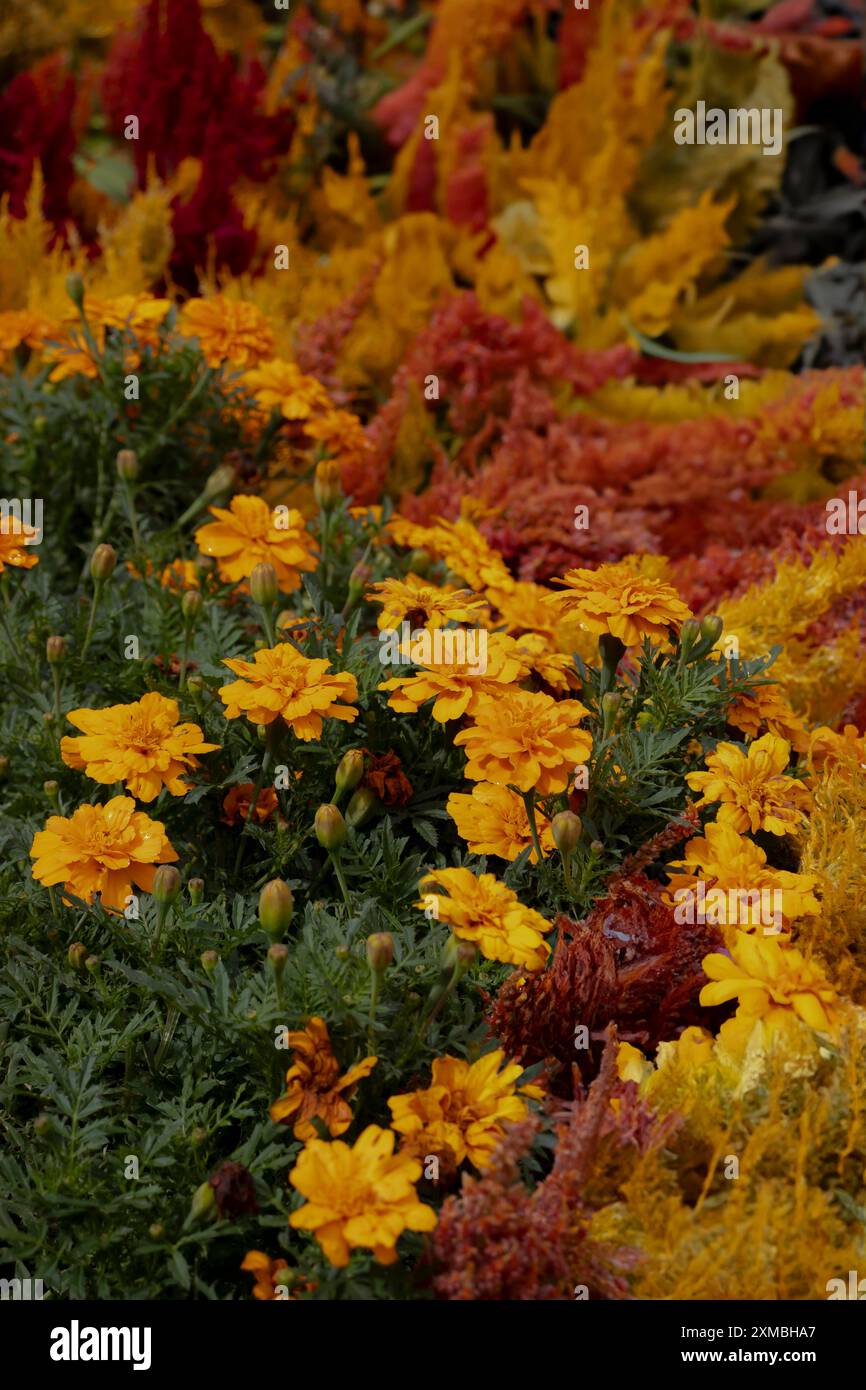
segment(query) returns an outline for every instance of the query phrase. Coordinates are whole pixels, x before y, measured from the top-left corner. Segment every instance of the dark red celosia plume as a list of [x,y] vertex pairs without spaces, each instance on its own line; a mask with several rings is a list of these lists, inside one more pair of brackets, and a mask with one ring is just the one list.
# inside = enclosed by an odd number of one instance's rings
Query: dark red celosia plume
[[70,217],[69,195],[74,178],[73,156],[77,137],[75,123],[76,85],[62,55],[53,55],[18,75],[0,96],[0,196],[8,196],[11,215],[24,217],[26,199],[37,164],[41,165],[44,178],[43,211],[46,218],[59,226]]

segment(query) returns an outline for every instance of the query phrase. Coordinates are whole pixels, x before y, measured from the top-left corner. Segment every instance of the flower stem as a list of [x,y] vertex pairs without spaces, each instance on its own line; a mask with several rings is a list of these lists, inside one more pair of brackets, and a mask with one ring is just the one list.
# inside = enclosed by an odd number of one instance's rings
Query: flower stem
[[535,795],[533,788],[521,795],[526,809],[533,847],[540,866],[543,858],[537,830],[535,808]]
[[259,610],[262,626],[269,645],[272,649],[276,644],[274,630],[271,615],[266,608],[260,606]]
[[60,732],[62,722],[61,699],[61,680],[59,668],[57,664],[52,664],[52,672],[54,688],[54,717],[58,733]]
[[95,619],[101,594],[102,586],[102,581],[95,581],[89,619],[81,654],[82,659],[85,657],[92,637]]
[[379,999],[381,979],[381,972],[377,970],[371,970],[372,977],[368,1035],[368,1051],[372,1052],[374,1045],[374,1039],[375,1025]]
[[338,852],[334,851],[329,852],[343,897],[345,904],[351,912],[352,906]]

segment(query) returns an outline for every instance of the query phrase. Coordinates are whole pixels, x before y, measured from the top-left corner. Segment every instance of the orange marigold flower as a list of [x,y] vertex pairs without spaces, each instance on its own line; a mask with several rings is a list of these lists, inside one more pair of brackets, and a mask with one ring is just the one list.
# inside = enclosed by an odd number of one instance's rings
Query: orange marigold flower
[[435,870],[423,879],[418,887],[437,886],[448,892],[446,897],[429,891],[415,906],[426,910],[432,907],[436,918],[450,925],[455,935],[475,943],[486,958],[520,966],[528,970],[541,969],[551,951],[543,937],[551,930],[550,924],[537,912],[523,905],[512,890],[488,873],[476,876],[467,867]]
[[658,644],[669,641],[669,627],[677,628],[692,615],[674,588],[662,580],[643,576],[628,562],[602,565],[597,570],[577,569],[568,571],[562,580],[554,581],[566,585],[565,592],[552,594],[547,601],[561,616],[577,618],[585,628],[598,635],[609,633],[620,640],[627,647],[640,643],[645,636]]
[[39,562],[39,557],[29,548],[37,543],[38,533],[35,529],[26,525],[11,514],[0,519],[0,575],[8,565],[15,568],[31,569]]
[[242,1270],[252,1273],[255,1281],[252,1293],[257,1300],[275,1300],[282,1296],[277,1294],[276,1289],[279,1273],[289,1269],[288,1261],[281,1258],[273,1259],[263,1252],[256,1250],[249,1250],[240,1266]]
[[22,345],[32,349],[39,348],[54,329],[52,321],[44,316],[28,309],[10,310],[0,313],[0,355],[13,351]]
[[[416,713],[428,700],[433,700],[432,715],[437,722],[444,723],[475,711],[479,700],[485,695],[500,695],[512,683],[524,678],[527,668],[526,661],[513,639],[501,634],[489,634],[485,652],[479,646],[477,637],[460,629],[432,630],[421,628],[416,638],[398,649],[421,668],[415,673],[390,678],[379,685],[378,689],[392,691],[388,705],[400,713]],[[441,648],[442,660],[438,660],[437,642]]]
[[728,710],[727,721],[731,726],[744,732],[749,740],[756,738],[762,729],[788,741],[798,753],[805,751],[809,742],[809,736],[804,722],[793,710],[780,685],[768,683],[738,697]]
[[395,1132],[370,1124],[351,1147],[340,1139],[329,1142],[318,1139],[308,1141],[288,1179],[308,1201],[290,1215],[289,1222],[294,1229],[312,1230],[330,1264],[338,1268],[347,1266],[353,1248],[369,1248],[379,1264],[392,1265],[397,1259],[396,1243],[404,1230],[431,1231],[437,1223],[434,1210],[418,1200],[415,1185],[423,1173],[420,1162],[402,1153],[394,1154]]
[[855,724],[846,724],[842,733],[838,733],[826,726],[820,726],[812,731],[808,741],[809,763],[814,770],[821,771],[833,764],[849,764],[853,767],[859,765],[859,769],[866,769],[866,734],[860,734]]
[[223,663],[241,678],[220,688],[219,695],[226,707],[225,718],[232,719],[245,715],[252,723],[268,725],[281,716],[301,740],[306,741],[320,738],[325,716],[351,723],[357,718],[358,710],[338,701],[356,701],[358,697],[356,678],[348,673],[332,673],[325,658],[307,659],[289,642],[255,652],[253,660],[225,659]]
[[274,337],[268,320],[255,305],[220,295],[204,298],[195,298],[187,301],[178,317],[178,330],[182,335],[196,338],[203,356],[209,366],[217,368],[225,361],[242,368],[251,368],[272,357],[274,350]]
[[383,606],[376,622],[379,630],[398,629],[405,619],[412,629],[425,628],[431,630],[442,628],[449,622],[468,623],[481,623],[487,610],[484,601],[467,590],[434,586],[410,571],[403,580],[389,579],[372,585],[365,598]]
[[310,572],[316,569],[315,542],[307,530],[300,511],[279,506],[272,510],[262,498],[238,494],[231,500],[229,509],[211,506],[210,511],[217,520],[200,528],[195,536],[199,548],[204,554],[216,557],[220,577],[229,583],[247,579],[256,565],[263,562],[273,564],[280,589],[290,593],[300,585],[300,571]]
[[294,1064],[286,1073],[287,1093],[272,1104],[269,1112],[275,1124],[293,1119],[293,1132],[296,1138],[306,1141],[318,1135],[312,1119],[320,1119],[332,1137],[338,1137],[348,1129],[352,1121],[352,1112],[348,1103],[361,1079],[370,1074],[378,1059],[374,1056],[368,1056],[351,1068],[341,1077],[339,1064],[332,1050],[327,1025],[321,1017],[310,1017],[305,1029],[288,1032],[288,1043],[294,1054]]
[[[507,787],[481,781],[473,787],[471,794],[450,793],[446,809],[456,824],[458,832],[474,854],[492,854],[509,861],[514,860],[533,843],[525,803],[519,794]],[[553,853],[555,848],[548,818],[536,808],[536,822],[542,852]],[[537,863],[537,856],[533,848],[530,854],[530,862]]]
[[[221,819],[226,825],[233,825],[239,821],[246,823],[254,789],[254,783],[244,783],[233,786],[223,800],[222,808],[224,813]],[[257,796],[254,817],[261,825],[267,822],[278,810],[278,799],[274,787],[262,787]]]
[[504,690],[494,698],[484,695],[479,696],[473,714],[474,722],[455,736],[454,744],[465,747],[467,755],[466,776],[472,780],[514,786],[523,793],[535,788],[540,796],[564,791],[576,766],[585,763],[592,750],[592,735],[577,726],[589,711],[576,699],[557,701],[545,694],[515,690]]
[[487,1165],[504,1133],[504,1124],[519,1122],[527,1117],[528,1109],[524,1096],[538,1098],[543,1094],[537,1086],[517,1087],[524,1069],[518,1062],[505,1064],[505,1052],[496,1049],[472,1063],[449,1055],[433,1060],[431,1087],[391,1097],[387,1102],[392,1113],[392,1128],[403,1136],[401,1148],[419,1157],[446,1147],[451,1150],[458,1165],[467,1159],[479,1169]]
[[152,801],[165,786],[173,796],[184,796],[189,790],[181,774],[198,766],[196,755],[216,750],[220,745],[205,742],[200,727],[194,723],[178,723],[179,707],[177,701],[150,691],[140,701],[98,709],[83,708],[71,711],[66,716],[70,723],[83,731],[84,737],[67,736],[61,739],[60,752],[67,766],[84,770],[87,776],[102,784],[124,783],[131,794],[144,803]]
[[719,802],[717,821],[743,834],[761,829],[777,835],[785,835],[799,827],[810,804],[809,791],[795,778],[783,775],[790,758],[790,744],[770,732],[751,745],[745,754],[736,744],[721,741],[705,760],[708,771],[688,773],[685,780],[692,789],[704,793],[697,803],[698,808]]
[[30,853],[35,860],[33,877],[47,886],[62,884],[65,890],[88,902],[98,893],[105,909],[123,912],[134,885],[147,892],[151,891],[157,865],[176,861],[178,856],[168,839],[163,825],[135,809],[135,803],[130,797],[116,796],[103,805],[82,805],[69,818],[53,816],[48,819],[45,829],[35,834]]
[[365,747],[362,751],[368,759],[361,785],[372,790],[385,807],[402,807],[410,801],[414,793],[413,786],[403,770],[399,757],[392,751],[377,755],[371,754]]
[[277,410],[288,420],[305,421],[317,412],[330,411],[333,407],[328,393],[316,378],[304,374],[295,363],[279,359],[262,363],[246,372],[241,379],[241,384],[248,389],[262,408],[269,411]]

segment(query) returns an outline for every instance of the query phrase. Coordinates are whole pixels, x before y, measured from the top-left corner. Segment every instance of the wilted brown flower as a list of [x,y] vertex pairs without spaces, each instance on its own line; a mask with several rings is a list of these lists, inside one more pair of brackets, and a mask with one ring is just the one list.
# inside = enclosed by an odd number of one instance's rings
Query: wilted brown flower
[[256,1198],[254,1180],[248,1169],[239,1162],[226,1161],[207,1179],[214,1191],[219,1217],[232,1220],[247,1214],[258,1214],[260,1209]]
[[403,771],[400,759],[392,750],[376,756],[367,749],[362,749],[369,760],[361,785],[370,788],[379,798],[385,807],[403,807],[413,798],[414,790],[408,778]]

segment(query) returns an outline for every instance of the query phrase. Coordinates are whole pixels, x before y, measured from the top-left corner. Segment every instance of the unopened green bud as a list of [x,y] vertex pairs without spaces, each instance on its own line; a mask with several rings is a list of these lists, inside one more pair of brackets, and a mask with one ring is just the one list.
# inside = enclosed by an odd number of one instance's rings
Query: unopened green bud
[[372,971],[383,972],[393,960],[394,949],[393,936],[388,932],[377,932],[367,937],[366,944],[366,959]]
[[341,471],[339,463],[333,459],[323,459],[316,466],[314,478],[314,494],[317,505],[323,512],[328,512],[337,506],[343,494],[341,479]]
[[59,785],[56,780],[50,779],[43,782],[43,792],[52,804],[57,805],[59,798]]
[[621,704],[621,694],[617,691],[609,691],[602,696],[601,705],[603,724],[603,735],[606,739],[612,730],[616,716]]
[[193,1128],[190,1133],[190,1142],[193,1147],[199,1147],[208,1139],[208,1132],[205,1127],[198,1125]]
[[212,976],[220,960],[219,954],[216,950],[211,948],[201,953],[200,960],[202,967],[209,976]]
[[255,565],[249,577],[250,592],[254,603],[263,608],[271,608],[276,601],[278,590],[276,570],[272,564],[263,562]]
[[84,962],[84,966],[87,971],[92,974],[97,973],[101,965],[101,961],[100,957],[94,954],[92,954],[87,956]]
[[347,830],[346,822],[338,807],[332,804],[322,804],[316,812],[314,823],[315,832],[320,845],[330,851],[338,850],[345,841]]
[[116,455],[116,470],[119,478],[128,483],[136,480],[139,473],[139,463],[137,453],[131,449],[121,449]]
[[699,638],[700,632],[700,626],[696,619],[690,617],[685,620],[680,629],[679,639],[681,652],[684,656],[688,654],[691,649]]
[[201,1220],[211,1215],[216,1205],[216,1199],[214,1189],[209,1181],[205,1181],[196,1190],[193,1196],[190,1209],[190,1219],[195,1220]]
[[709,647],[715,646],[721,636],[724,629],[724,620],[721,615],[711,614],[704,617],[700,625],[700,633],[702,641],[708,643]]
[[117,562],[117,552],[111,545],[102,543],[95,548],[90,563],[90,574],[95,583],[101,583],[107,580],[114,572]]
[[259,921],[263,929],[272,939],[277,940],[283,936],[290,926],[294,910],[294,900],[292,892],[283,879],[274,879],[265,884],[260,893],[258,908]]
[[65,637],[58,635],[50,635],[46,640],[46,658],[50,665],[59,665],[64,661],[67,653],[67,645]]
[[351,954],[349,946],[344,943],[340,943],[334,949],[334,953],[337,958],[342,961],[349,959]]
[[599,840],[593,840],[590,845],[590,852],[595,856],[600,856],[604,851],[604,844]]
[[148,1233],[151,1239],[156,1242],[161,1241],[165,1238],[166,1231],[162,1222],[153,1222],[148,1229]]
[[197,617],[201,611],[203,604],[203,597],[199,590],[191,589],[184,592],[181,602],[181,610],[186,623],[192,623]]
[[152,892],[154,898],[157,903],[164,906],[169,906],[176,900],[181,890],[181,877],[178,871],[172,864],[160,864],[154,876]]
[[570,857],[579,843],[582,831],[582,823],[580,817],[568,809],[555,814],[550,823],[552,836],[557,849],[563,857]]
[[66,278],[65,286],[67,294],[77,308],[81,309],[83,305],[85,290],[83,278],[79,273],[69,273]]
[[353,829],[359,828],[367,822],[382,804],[370,787],[357,787],[348,804],[345,819],[347,825]]
[[359,783],[364,773],[365,761],[363,752],[359,749],[350,749],[342,757],[335,772],[335,784],[338,801],[345,792],[353,790]]
[[427,551],[423,549],[416,549],[411,552],[409,559],[409,571],[425,578],[429,572],[432,563],[431,557]]
[[197,674],[193,674],[187,679],[186,686],[187,690],[195,700],[206,690],[206,683],[202,677]]
[[45,1112],[41,1112],[33,1121],[33,1128],[35,1133],[41,1137],[45,1137],[51,1133],[53,1129],[53,1122],[51,1116]]
[[190,879],[187,886],[191,902],[193,906],[198,906],[202,900],[204,889],[204,880],[198,876]]
[[74,942],[68,947],[67,956],[69,963],[75,971],[80,971],[84,966],[85,961],[90,953],[87,946],[80,942]]
[[222,464],[211,473],[206,481],[202,494],[203,500],[210,501],[224,493],[233,485],[235,477],[235,470],[230,464]]
[[359,561],[353,568],[350,574],[348,584],[348,598],[350,603],[355,604],[365,592],[372,580],[373,572],[369,565]]

